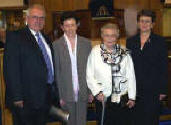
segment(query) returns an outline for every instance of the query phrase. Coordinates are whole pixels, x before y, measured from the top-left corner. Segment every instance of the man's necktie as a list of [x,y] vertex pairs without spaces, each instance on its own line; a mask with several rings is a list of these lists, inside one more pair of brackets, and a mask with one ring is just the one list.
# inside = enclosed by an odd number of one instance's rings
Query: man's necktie
[[50,59],[50,58],[47,53],[47,51],[44,44],[43,43],[43,42],[39,34],[40,33],[36,33],[35,35],[37,38],[37,42],[41,50],[46,64],[48,72],[48,78],[47,76],[48,80],[47,82],[50,84],[53,83],[54,79],[54,75],[52,69],[52,65]]

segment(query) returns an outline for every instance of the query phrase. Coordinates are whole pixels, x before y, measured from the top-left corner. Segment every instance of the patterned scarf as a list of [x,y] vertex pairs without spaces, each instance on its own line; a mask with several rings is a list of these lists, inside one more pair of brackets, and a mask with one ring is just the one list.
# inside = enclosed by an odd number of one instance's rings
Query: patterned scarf
[[112,81],[112,93],[120,94],[121,93],[120,84],[122,82],[122,83],[127,81],[121,81],[119,83],[115,83],[114,81],[116,81],[113,79],[118,79],[115,77],[117,77],[116,75],[120,70],[121,69],[120,64],[123,60],[124,57],[128,54],[129,54],[129,51],[127,49],[125,50],[121,48],[119,44],[115,44],[114,43],[113,48],[111,52],[107,51],[107,49],[105,45],[103,44],[100,45],[101,51],[101,56],[105,64],[106,63],[110,65],[111,65]]

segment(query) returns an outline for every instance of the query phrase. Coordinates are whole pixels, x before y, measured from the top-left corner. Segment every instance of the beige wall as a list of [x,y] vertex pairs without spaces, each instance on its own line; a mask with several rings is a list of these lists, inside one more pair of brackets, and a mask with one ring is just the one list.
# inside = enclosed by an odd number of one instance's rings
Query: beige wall
[[23,5],[23,0],[0,0],[0,7],[17,7],[15,6],[19,7],[17,6],[23,6],[24,4]]
[[165,10],[164,8],[163,17],[163,35],[166,36],[170,36],[171,38],[171,8],[166,8]]
[[171,4],[171,0],[165,0],[165,3]]

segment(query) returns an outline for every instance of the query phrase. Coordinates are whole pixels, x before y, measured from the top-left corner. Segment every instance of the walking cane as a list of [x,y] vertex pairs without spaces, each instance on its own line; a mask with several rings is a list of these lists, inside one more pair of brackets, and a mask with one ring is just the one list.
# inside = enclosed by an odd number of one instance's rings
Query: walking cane
[[102,102],[102,112],[101,121],[101,125],[103,125],[104,119],[105,107],[107,99],[107,97],[104,97],[104,100]]

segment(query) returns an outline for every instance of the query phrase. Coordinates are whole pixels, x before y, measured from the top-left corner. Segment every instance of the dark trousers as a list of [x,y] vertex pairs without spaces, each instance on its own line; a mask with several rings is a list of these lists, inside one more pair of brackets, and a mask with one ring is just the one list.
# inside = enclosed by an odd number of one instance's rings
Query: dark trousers
[[96,111],[96,116],[97,124],[100,125],[101,125],[101,117],[102,113],[101,115],[102,111],[102,103],[99,101],[95,99],[95,103]]
[[[128,109],[130,108],[124,107],[124,108],[119,105],[121,104],[113,103],[112,103],[110,98],[109,97],[106,103],[104,118],[104,125],[133,125],[133,109]],[[100,102],[97,100],[95,101],[96,105],[96,109],[97,117],[98,125],[102,124],[101,123],[101,118],[102,106],[101,102]]]
[[134,116],[135,120],[135,125],[159,125],[159,120],[160,110],[160,106],[159,97],[146,97],[144,98],[140,98],[139,101],[138,99],[136,103]]
[[53,86],[48,84],[47,87],[48,88],[46,94],[47,92],[44,106],[38,108],[32,107],[29,105],[24,105],[24,107],[22,108],[15,107],[13,104],[10,108],[12,112],[13,120],[13,124],[16,125],[46,125],[47,119],[48,121],[49,114],[49,110],[51,105],[59,106],[59,100],[58,95],[55,95],[54,89],[53,91]]
[[16,125],[45,125],[46,123],[48,111],[44,109],[34,109],[18,108],[13,108],[12,112],[13,120],[13,124]]
[[128,107],[121,107],[121,105],[117,103],[113,103],[111,102],[111,98],[108,98],[107,103],[107,108],[105,114],[105,118],[104,125],[133,125],[133,109],[129,109]]

